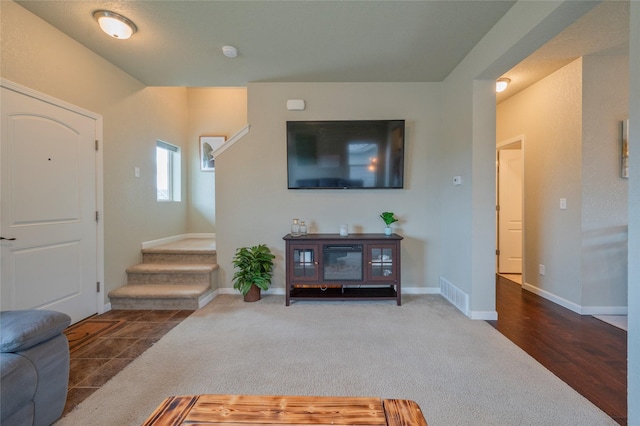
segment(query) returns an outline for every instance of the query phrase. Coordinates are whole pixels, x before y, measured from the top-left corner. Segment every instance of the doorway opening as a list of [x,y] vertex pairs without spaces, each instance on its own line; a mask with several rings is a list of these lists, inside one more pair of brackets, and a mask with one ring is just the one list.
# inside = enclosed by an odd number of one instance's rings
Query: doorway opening
[[524,227],[524,199],[523,195],[524,191],[524,136],[520,136],[498,144],[496,150],[496,273],[522,285],[523,281]]

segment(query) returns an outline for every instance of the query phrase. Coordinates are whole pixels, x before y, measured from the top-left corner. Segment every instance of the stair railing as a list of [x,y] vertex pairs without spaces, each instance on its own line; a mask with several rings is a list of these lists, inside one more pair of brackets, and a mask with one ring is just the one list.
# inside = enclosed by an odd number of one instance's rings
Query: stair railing
[[244,136],[249,133],[250,128],[250,124],[247,124],[237,132],[217,149],[212,153],[214,160],[223,152]]

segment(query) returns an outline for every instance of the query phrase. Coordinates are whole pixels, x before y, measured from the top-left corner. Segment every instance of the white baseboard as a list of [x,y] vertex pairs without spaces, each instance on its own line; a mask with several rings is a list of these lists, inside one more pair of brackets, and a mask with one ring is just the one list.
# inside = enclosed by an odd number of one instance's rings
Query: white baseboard
[[199,302],[198,307],[201,308],[203,307],[213,300],[217,295],[218,290],[214,290],[214,291],[208,294],[201,300],[199,300]]
[[[458,302],[463,301],[463,306],[467,307],[463,310],[444,294],[441,287],[414,287],[402,288],[402,293],[406,295],[441,294],[451,303],[463,312],[463,314],[473,320],[497,320],[498,316],[496,311],[472,311],[468,309],[468,295],[460,290],[454,285],[441,277],[442,282],[448,283],[448,293],[450,296],[455,292]],[[225,287],[215,290],[213,298],[222,294],[240,294],[236,289],[229,287]],[[278,288],[271,288],[267,291],[263,291],[263,294],[278,295],[285,295],[285,288],[280,287]]]
[[[540,296],[581,315],[628,315],[628,306],[591,306],[583,307],[530,284],[523,283],[522,288]],[[440,294],[462,312],[471,319],[476,320],[497,320],[498,316],[497,311],[474,311],[467,309],[463,310],[447,297],[441,286],[440,288],[436,287],[411,287],[402,289],[403,294],[419,295],[422,294]],[[217,289],[199,303],[200,309],[207,304],[217,296],[223,294],[240,294],[237,290],[233,288],[226,287]],[[457,294],[458,298],[462,297],[467,299],[462,306],[468,306],[468,295],[462,291],[445,279],[441,277],[441,281],[450,289],[449,294],[453,291]],[[285,295],[285,288],[271,288],[264,294]],[[101,313],[107,312],[111,310],[111,304],[106,302]],[[191,236],[187,238],[199,238]],[[209,236],[200,238],[211,238]]]
[[[421,294],[441,294],[440,288],[436,287],[412,287],[406,288],[402,287],[402,294],[420,295]],[[270,288],[266,291],[263,291],[263,294],[281,295],[285,295],[285,288],[279,287],[275,288]],[[221,288],[215,291],[219,294],[239,294],[237,290],[229,287]]]
[[182,234],[178,235],[145,242],[142,242],[142,249],[148,248],[181,240],[189,238],[215,238],[216,233],[190,233],[188,234]]
[[583,306],[582,309],[582,314],[585,315],[628,315],[628,306]]
[[535,286],[525,282],[522,284],[522,288],[555,303],[572,311],[581,314],[581,306],[575,303],[554,294]]
[[624,306],[582,306],[528,283],[523,283],[522,288],[572,311],[581,315],[627,315],[628,307]]
[[470,311],[469,318],[473,320],[485,320],[483,321],[497,320],[498,316],[497,311]]
[[404,285],[401,289],[403,295],[406,294],[412,295],[431,294],[441,294],[441,289],[438,287],[404,287]]

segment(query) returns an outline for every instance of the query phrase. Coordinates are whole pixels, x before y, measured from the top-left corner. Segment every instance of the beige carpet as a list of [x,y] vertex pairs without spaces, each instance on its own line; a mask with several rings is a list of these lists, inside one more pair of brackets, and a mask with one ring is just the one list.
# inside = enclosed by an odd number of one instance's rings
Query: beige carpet
[[297,302],[285,308],[283,296],[267,296],[255,303],[244,303],[239,296],[223,294],[185,320],[56,425],[139,425],[166,396],[205,393],[244,394],[370,396],[415,400],[421,407],[430,426],[450,425],[616,425],[610,418],[483,321],[470,321],[439,296],[405,296],[401,308],[390,302]]

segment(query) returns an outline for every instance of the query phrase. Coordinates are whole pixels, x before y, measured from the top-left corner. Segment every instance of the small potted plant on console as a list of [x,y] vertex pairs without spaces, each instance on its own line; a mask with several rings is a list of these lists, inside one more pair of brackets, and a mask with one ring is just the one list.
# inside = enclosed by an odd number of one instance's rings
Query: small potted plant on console
[[382,212],[380,216],[383,220],[385,223],[385,235],[391,235],[392,233],[391,224],[398,221],[398,219],[394,217],[394,213],[392,212]]
[[261,296],[261,290],[267,290],[271,282],[275,256],[271,252],[269,248],[264,244],[248,247],[244,247],[238,248],[232,260],[233,266],[237,269],[232,279],[234,288],[240,291],[246,302],[254,302],[260,300]]

